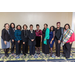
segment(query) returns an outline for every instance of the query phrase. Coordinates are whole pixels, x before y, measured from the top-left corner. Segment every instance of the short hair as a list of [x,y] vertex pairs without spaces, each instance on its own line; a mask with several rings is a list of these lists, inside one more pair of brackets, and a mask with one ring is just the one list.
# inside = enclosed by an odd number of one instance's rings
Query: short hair
[[40,25],[38,24],[36,24],[36,27]]
[[58,24],[62,24],[59,22],[55,23]]
[[44,26],[45,24],[48,28],[48,24],[45,23]]
[[6,23],[5,22],[4,27],[8,24],[8,25],[10,24]]
[[32,25],[31,23],[29,27],[33,26],[32,27],[34,26]]
[[53,26],[51,26],[50,29],[51,32],[51,27],[53,27],[53,31],[55,31],[55,27]]
[[22,25],[17,25],[16,28],[18,31],[18,26],[20,26],[20,31],[22,29],[21,26]]
[[23,30],[25,25],[27,29],[28,27],[25,23],[23,26]]
[[13,24],[15,29],[15,23],[11,22],[13,23],[10,23],[10,29],[12,24]]
[[65,27],[67,24],[70,30],[70,26],[67,22],[64,26],[64,30],[65,28]]

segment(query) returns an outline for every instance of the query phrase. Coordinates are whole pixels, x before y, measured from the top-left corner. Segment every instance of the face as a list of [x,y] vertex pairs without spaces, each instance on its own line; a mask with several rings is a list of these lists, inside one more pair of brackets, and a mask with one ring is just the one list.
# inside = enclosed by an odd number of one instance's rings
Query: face
[[57,26],[57,28],[60,28],[60,23],[58,23]]
[[39,26],[36,27],[38,31],[39,27]]
[[25,25],[24,27],[25,31],[27,28]]
[[53,27],[51,27],[51,31],[53,31]]
[[14,24],[11,24],[11,27],[14,28]]
[[21,29],[19,25],[18,27],[16,28],[20,30]]
[[33,30],[33,26],[30,26],[30,30]]
[[4,27],[8,30],[9,29],[9,25],[8,24]]
[[70,28],[69,27],[67,24],[65,27],[66,30]]
[[44,26],[45,30],[47,27],[45,24]]

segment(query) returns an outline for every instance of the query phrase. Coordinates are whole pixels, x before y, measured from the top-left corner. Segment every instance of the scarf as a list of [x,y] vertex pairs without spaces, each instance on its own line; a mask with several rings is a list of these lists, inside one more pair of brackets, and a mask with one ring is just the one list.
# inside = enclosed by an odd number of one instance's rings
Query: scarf
[[67,31],[64,31],[62,43],[61,42],[62,46],[69,40],[73,33],[73,30],[69,29],[65,30]]

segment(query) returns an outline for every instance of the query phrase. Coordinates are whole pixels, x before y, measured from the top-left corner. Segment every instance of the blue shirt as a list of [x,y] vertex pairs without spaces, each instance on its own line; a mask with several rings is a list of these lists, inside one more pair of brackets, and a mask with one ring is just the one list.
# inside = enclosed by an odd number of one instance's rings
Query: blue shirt
[[22,40],[21,37],[21,31],[19,30],[15,30],[15,39],[16,41],[21,40]]

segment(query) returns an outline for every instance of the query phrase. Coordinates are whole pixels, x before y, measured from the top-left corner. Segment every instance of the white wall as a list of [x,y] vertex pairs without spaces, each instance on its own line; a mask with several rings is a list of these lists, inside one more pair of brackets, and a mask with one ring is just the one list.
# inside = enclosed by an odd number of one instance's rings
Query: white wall
[[[0,37],[1,35],[1,30],[5,27],[3,27],[5,23],[9,23],[9,25],[12,21],[13,22],[17,25],[17,24],[21,24],[22,27],[24,25],[22,24],[27,24],[29,26],[31,24],[35,25],[34,26],[34,29],[36,29],[36,26],[35,26],[38,22],[40,24],[40,28],[43,29],[44,22],[45,24],[46,22],[49,26],[47,27],[50,27],[52,25],[56,26],[56,22],[60,21],[61,22],[61,26],[64,26],[66,22],[67,24],[68,22],[71,26],[72,24],[72,12],[0,12]],[[1,38],[0,40],[0,49],[1,47]]]

